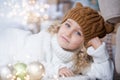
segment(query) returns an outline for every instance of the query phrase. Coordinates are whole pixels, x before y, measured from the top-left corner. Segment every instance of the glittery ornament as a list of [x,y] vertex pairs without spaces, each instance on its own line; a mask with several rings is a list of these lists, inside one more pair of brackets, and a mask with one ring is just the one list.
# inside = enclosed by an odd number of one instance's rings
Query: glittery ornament
[[40,80],[43,76],[45,71],[44,67],[41,63],[37,62],[33,62],[29,64],[27,68],[28,75],[30,76],[30,80]]
[[26,71],[27,65],[23,63],[16,63],[14,66],[14,73],[18,79],[19,78],[22,80],[24,80],[25,75],[26,77],[27,72]]
[[12,77],[12,72],[7,66],[3,66],[2,68],[1,66],[0,75],[1,79],[0,80],[10,80]]

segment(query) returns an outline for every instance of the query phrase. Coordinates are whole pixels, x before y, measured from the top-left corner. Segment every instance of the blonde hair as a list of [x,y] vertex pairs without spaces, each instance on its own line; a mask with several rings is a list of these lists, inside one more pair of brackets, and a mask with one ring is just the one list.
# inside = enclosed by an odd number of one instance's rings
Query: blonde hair
[[[74,69],[72,69],[75,74],[83,73],[83,70],[90,66],[90,65],[92,61],[92,57],[87,54],[86,46],[85,45],[83,41],[83,44],[81,44],[80,48],[76,50],[74,56],[73,57],[74,65],[71,67]],[[53,35],[57,33],[58,33],[60,27],[60,23],[56,23],[52,25],[48,28],[48,32],[52,34]]]
[[51,27],[48,28],[48,32],[52,34],[52,35],[56,33],[58,33],[58,31],[61,25],[59,24],[61,23],[55,23],[49,26]]
[[81,46],[78,51],[77,50],[74,56],[73,55],[74,64],[73,68],[75,68],[73,70],[75,74],[84,74],[84,70],[88,68],[91,64],[93,60],[92,57],[87,54],[87,50],[84,44],[81,44]]

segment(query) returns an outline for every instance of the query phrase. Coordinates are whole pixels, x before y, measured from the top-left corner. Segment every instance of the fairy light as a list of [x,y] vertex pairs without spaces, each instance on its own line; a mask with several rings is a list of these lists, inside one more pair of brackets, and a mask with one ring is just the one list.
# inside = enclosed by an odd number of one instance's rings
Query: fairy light
[[42,73],[43,78],[45,75],[45,73]]
[[58,80],[58,76],[56,75],[53,76],[54,80]]
[[35,5],[35,9],[39,9],[41,7],[39,5]]
[[23,78],[26,80],[30,80],[30,76],[28,75],[27,75]]
[[17,77],[17,79],[15,80],[21,80],[21,78]]
[[42,6],[42,8],[40,8],[40,12],[45,12],[45,10]]
[[11,4],[10,2],[6,4],[10,7],[14,6],[12,4],[12,3]]
[[[8,12],[6,13],[1,14],[3,13],[0,11],[0,16],[5,17],[6,16],[8,18],[12,18],[19,17],[17,18],[21,17],[19,18],[24,17],[25,18],[25,16],[29,17],[25,14],[27,14],[29,13],[29,11],[33,11],[36,15],[37,12],[39,15],[40,16],[44,16],[42,17],[41,18],[42,22],[43,21],[48,19],[48,15],[47,14],[43,14],[49,9],[49,5],[41,2],[38,1],[40,0],[20,0],[22,1],[21,4],[18,4],[15,0],[11,0],[11,1],[8,0],[3,2],[3,6],[0,7],[7,7],[8,8]],[[23,23],[27,22],[27,19],[23,19],[25,20],[22,20]]]
[[27,7],[27,3],[23,0],[22,3],[22,7],[25,8]]
[[45,14],[43,17],[46,21],[49,17],[49,16]]
[[49,5],[47,4],[45,4],[45,8],[49,8]]
[[36,2],[36,0],[30,0],[27,2],[31,5],[34,5]]
[[11,80],[15,80],[16,78],[17,77],[13,75]]
[[19,9],[21,7],[17,4],[15,4],[14,8],[17,9]]
[[7,5],[7,2],[2,3],[5,5]]
[[8,67],[11,67],[12,65],[13,64],[8,64]]
[[12,78],[12,74],[8,74],[7,76],[7,80],[8,79]]

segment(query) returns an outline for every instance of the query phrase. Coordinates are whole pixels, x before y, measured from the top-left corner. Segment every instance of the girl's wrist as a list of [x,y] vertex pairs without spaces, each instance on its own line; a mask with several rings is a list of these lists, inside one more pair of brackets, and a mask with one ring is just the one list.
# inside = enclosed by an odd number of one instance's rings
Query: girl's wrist
[[99,48],[102,44],[102,42],[101,41],[97,43],[92,45],[94,49],[95,49]]

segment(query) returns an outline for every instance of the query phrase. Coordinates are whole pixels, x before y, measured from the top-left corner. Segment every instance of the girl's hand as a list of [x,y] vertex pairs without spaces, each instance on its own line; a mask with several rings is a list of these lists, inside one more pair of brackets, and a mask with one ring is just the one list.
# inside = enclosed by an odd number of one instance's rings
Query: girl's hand
[[65,67],[64,67],[60,69],[59,70],[59,76],[62,77],[69,77],[74,75],[74,73],[69,69]]
[[101,44],[102,46],[102,41],[97,37],[96,37],[92,39],[87,43],[91,46],[93,46],[94,49],[97,49]]

